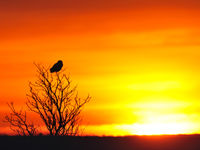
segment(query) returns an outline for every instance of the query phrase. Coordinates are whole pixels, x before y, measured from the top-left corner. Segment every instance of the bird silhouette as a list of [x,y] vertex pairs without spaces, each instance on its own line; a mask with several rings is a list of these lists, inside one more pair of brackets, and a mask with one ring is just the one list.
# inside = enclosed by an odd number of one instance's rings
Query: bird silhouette
[[60,59],[56,64],[54,64],[52,68],[50,70],[51,73],[55,72],[59,72],[62,68],[63,67],[63,63]]

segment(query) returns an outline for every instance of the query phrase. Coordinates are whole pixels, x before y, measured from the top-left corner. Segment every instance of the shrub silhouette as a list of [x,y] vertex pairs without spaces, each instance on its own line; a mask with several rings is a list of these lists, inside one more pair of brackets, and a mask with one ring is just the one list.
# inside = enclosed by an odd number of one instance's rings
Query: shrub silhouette
[[17,111],[15,110],[14,105],[12,102],[10,103],[8,103],[9,108],[10,106],[11,112],[10,114],[5,116],[5,121],[9,123],[10,125],[10,129],[19,135],[25,136],[30,135],[28,136],[33,136],[37,135],[37,129],[33,123],[31,121],[31,123],[27,121],[27,117],[26,112],[21,111],[23,110]]
[[[84,99],[79,97],[76,88],[76,86],[72,86],[70,78],[66,74],[62,72],[50,73],[48,68],[46,68],[41,65],[36,64],[37,72],[37,81],[29,83],[29,92],[27,95],[28,99],[27,100],[26,105],[29,109],[31,111],[39,115],[46,127],[50,135],[55,136],[75,136],[79,133],[80,125],[80,114],[82,110],[84,105],[90,100],[90,95]],[[27,120],[26,112],[21,112],[23,111],[17,112],[14,107],[12,102],[8,105],[11,109],[11,113],[4,118],[10,124],[11,128],[15,132],[20,135],[29,135],[29,136],[37,134],[37,130],[33,123],[29,123]]]

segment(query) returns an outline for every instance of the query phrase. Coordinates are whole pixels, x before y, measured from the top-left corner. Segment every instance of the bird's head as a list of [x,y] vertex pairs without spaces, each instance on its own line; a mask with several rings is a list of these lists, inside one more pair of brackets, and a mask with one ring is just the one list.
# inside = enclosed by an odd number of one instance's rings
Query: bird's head
[[60,60],[56,63],[63,64],[62,60]]

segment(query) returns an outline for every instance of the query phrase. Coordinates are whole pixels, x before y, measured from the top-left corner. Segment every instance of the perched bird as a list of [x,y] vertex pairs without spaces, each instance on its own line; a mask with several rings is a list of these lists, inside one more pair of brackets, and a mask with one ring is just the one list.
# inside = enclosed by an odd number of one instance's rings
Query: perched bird
[[54,64],[52,68],[50,70],[51,73],[55,72],[59,72],[63,66],[63,62],[60,60],[55,64]]

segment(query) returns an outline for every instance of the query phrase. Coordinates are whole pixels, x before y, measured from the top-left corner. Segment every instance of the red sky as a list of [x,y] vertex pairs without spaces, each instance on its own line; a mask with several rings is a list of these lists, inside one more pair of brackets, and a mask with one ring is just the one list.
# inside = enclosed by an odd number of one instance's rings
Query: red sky
[[[86,95],[89,93],[92,97],[91,101],[84,112],[86,120],[83,124],[89,127],[86,133],[100,135],[109,133],[113,135],[124,134],[151,134],[144,132],[155,126],[161,126],[159,133],[164,133],[165,128],[170,128],[167,133],[199,133],[198,127],[200,123],[199,114],[199,97],[200,83],[199,79],[200,35],[200,1],[196,0],[122,0],[95,0],[91,1],[87,0],[75,0],[71,1],[67,0],[7,0],[5,1],[0,1],[0,18],[1,22],[0,27],[0,66],[1,70],[0,79],[0,103],[1,113],[4,114],[8,109],[5,102],[14,101],[18,106],[22,106],[26,98],[28,81],[34,81],[35,77],[35,70],[33,62],[41,63],[47,66],[53,65],[57,60],[62,59],[66,69],[71,75],[73,81],[78,84],[81,95]],[[185,127],[181,130],[178,130],[181,126]],[[2,133],[6,128],[1,128]],[[169,124],[169,126],[164,126],[164,124]],[[181,118],[177,120],[174,118]],[[7,125],[2,124],[3,127]]]

